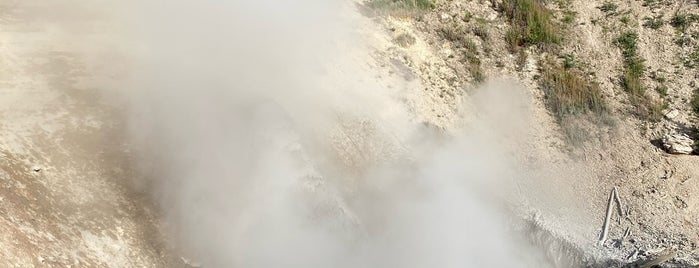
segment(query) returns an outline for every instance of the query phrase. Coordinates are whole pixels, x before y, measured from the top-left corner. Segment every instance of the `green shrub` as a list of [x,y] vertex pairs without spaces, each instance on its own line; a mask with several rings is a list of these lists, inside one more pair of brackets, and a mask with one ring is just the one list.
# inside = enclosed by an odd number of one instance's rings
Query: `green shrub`
[[662,97],[666,97],[668,93],[667,94],[668,88],[666,85],[662,84],[656,87],[656,92]]
[[575,67],[576,65],[575,59],[573,55],[571,54],[566,54],[564,57],[564,68],[566,69],[570,69]]
[[626,25],[628,25],[630,21],[630,18],[629,17],[625,15],[626,16],[624,16],[620,18],[620,22],[621,22]]
[[660,0],[644,0],[644,4],[643,2],[642,6],[648,7],[652,9],[656,8],[660,6],[661,2]]
[[564,16],[562,20],[565,23],[569,24],[574,22],[575,17],[576,13],[571,11],[564,11]]
[[699,68],[699,47],[696,47],[694,51],[685,58],[684,62],[684,66],[688,68]]
[[[551,18],[553,17],[551,11],[545,8],[541,0],[505,0],[501,5],[501,9],[510,21],[510,23],[517,34],[508,33],[506,37],[508,44],[535,45],[541,48],[545,48],[559,43],[561,39],[558,27],[552,22]],[[515,41],[512,37],[516,37]]]
[[656,29],[658,29],[662,27],[665,23],[665,22],[662,17],[664,16],[662,15],[657,15],[659,16],[651,17],[645,17],[644,20],[643,26],[649,28],[658,30]]
[[483,40],[488,40],[489,36],[489,33],[486,25],[482,24],[479,24],[472,29],[473,34],[479,37]]
[[688,27],[691,26],[692,23],[699,22],[699,15],[693,14],[681,14],[677,13],[670,21],[670,24],[674,27],[682,32],[685,32]]
[[601,11],[607,13],[611,13],[616,12],[617,8],[618,10],[618,5],[614,3],[607,1],[603,3],[602,6],[598,7]]

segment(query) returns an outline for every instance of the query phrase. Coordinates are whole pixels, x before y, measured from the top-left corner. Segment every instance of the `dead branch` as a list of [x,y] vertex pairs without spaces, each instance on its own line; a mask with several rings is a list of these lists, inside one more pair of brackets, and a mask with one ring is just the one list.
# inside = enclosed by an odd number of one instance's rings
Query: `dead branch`
[[615,194],[614,188],[610,194],[608,201],[608,205],[606,211],[606,216],[603,225],[602,232],[600,237],[599,244],[601,246],[603,245],[607,238],[609,226],[609,222],[611,217],[612,211],[613,202]]

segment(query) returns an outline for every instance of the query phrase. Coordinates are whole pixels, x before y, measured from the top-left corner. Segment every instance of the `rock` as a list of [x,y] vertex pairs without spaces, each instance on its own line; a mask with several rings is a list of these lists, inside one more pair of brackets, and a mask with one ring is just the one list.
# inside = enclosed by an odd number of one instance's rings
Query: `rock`
[[449,14],[445,13],[441,13],[440,15],[440,19],[443,21],[451,20],[451,16]]
[[667,119],[673,119],[679,115],[679,111],[675,109],[671,110],[664,115]]
[[694,141],[686,135],[682,134],[674,134],[670,135],[666,135],[662,138],[662,142],[663,146],[668,153],[675,154],[691,154],[694,149]]

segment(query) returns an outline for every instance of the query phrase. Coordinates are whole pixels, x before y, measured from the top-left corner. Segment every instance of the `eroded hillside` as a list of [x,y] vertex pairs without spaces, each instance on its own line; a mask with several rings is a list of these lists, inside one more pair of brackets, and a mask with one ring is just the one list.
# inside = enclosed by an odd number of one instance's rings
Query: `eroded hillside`
[[[426,91],[450,108],[462,97],[468,98],[483,81],[499,77],[514,77],[533,95],[534,119],[530,126],[534,134],[524,142],[520,152],[532,171],[545,182],[542,189],[575,189],[572,196],[563,195],[541,203],[532,202],[529,207],[542,214],[542,225],[551,225],[552,231],[579,246],[591,256],[618,261],[618,266],[627,263],[641,263],[674,253],[673,258],[663,265],[683,267],[697,264],[698,187],[696,183],[699,161],[691,154],[695,147],[697,119],[696,101],[699,70],[696,63],[699,50],[699,7],[697,1],[565,1],[508,0],[488,1],[376,1],[365,5],[393,37],[395,45],[388,53],[421,77]],[[596,245],[602,230],[609,193],[613,187],[618,187],[623,210],[610,227],[610,239],[602,246]],[[585,219],[567,216],[559,210],[568,202],[582,204]],[[451,127],[447,122],[459,113],[429,114],[446,129]],[[672,144],[672,140],[681,140],[683,144]]]

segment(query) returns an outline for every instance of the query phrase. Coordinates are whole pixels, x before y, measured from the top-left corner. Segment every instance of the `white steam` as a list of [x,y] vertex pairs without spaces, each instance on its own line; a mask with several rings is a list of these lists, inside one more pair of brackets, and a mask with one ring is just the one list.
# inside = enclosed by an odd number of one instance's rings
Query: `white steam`
[[502,199],[495,190],[507,192],[516,179],[510,158],[500,146],[524,127],[523,118],[510,117],[527,113],[520,103],[524,97],[506,81],[485,86],[473,105],[482,114],[473,126],[446,134],[414,120],[415,116],[401,99],[409,90],[377,77],[371,62],[371,49],[362,41],[353,4],[322,0],[273,1],[163,0],[128,0],[108,5],[118,38],[112,45],[123,50],[127,58],[126,79],[119,89],[128,102],[130,131],[145,184],[165,213],[164,221],[179,251],[208,267],[521,267],[524,255],[509,236],[505,217],[499,213]]

